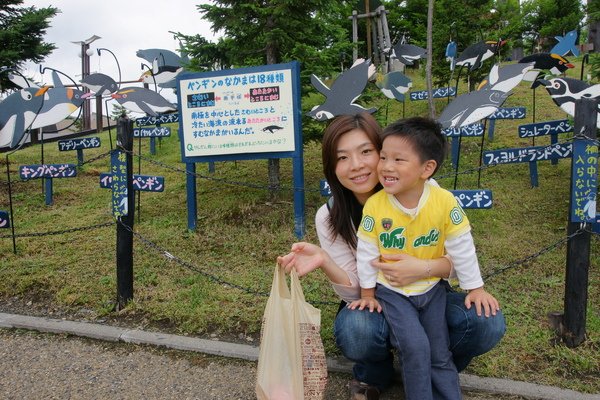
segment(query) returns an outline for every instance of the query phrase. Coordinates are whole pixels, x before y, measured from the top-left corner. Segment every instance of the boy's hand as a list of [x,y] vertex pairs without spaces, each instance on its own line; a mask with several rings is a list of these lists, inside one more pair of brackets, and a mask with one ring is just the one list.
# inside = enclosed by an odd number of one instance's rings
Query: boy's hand
[[467,309],[470,309],[472,303],[475,304],[477,316],[482,316],[482,308],[486,317],[488,317],[491,315],[495,316],[497,312],[500,308],[498,301],[482,287],[480,287],[469,291],[465,299],[465,305]]
[[376,309],[378,313],[382,313],[382,309],[380,305],[377,300],[373,297],[364,297],[354,301],[350,303],[347,307],[353,310],[357,309],[362,310],[366,308],[372,313]]

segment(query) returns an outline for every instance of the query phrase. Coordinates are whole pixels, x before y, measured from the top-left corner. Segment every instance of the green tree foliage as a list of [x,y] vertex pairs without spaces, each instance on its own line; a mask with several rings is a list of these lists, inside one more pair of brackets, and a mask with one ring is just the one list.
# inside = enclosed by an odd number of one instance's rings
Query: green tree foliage
[[584,16],[583,7],[581,0],[527,0],[522,3],[523,27],[523,31],[537,34],[542,46],[541,51],[549,51],[556,43],[554,37],[558,35],[562,36],[567,32],[581,28],[581,22]]
[[[55,7],[49,7],[37,9],[33,7],[18,7],[24,2],[21,0],[0,0],[0,44],[0,66],[11,68],[18,68],[28,61],[39,63],[56,48],[54,44],[43,42],[43,36],[50,25],[49,21],[58,11]],[[0,90],[12,86],[5,76],[1,76]]]

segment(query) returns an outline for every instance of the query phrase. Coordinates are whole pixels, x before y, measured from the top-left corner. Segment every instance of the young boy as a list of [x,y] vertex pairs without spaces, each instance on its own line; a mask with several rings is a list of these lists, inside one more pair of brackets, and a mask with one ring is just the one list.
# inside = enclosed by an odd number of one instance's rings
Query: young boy
[[[362,221],[358,232],[357,265],[361,288],[361,299],[350,304],[350,308],[383,311],[389,326],[392,345],[399,351],[406,400],[418,400],[438,398],[461,399],[458,374],[451,356],[445,313],[446,290],[441,278],[429,275],[431,271],[427,261],[448,254],[451,258],[462,289],[484,291],[468,219],[452,194],[429,181],[441,165],[447,152],[447,143],[439,124],[431,119],[415,117],[398,121],[387,127],[382,134],[383,141],[377,172],[384,189],[369,198],[364,206]],[[378,261],[381,255],[405,253],[422,260],[427,277],[404,287],[392,286],[383,274],[369,264],[373,261]]]

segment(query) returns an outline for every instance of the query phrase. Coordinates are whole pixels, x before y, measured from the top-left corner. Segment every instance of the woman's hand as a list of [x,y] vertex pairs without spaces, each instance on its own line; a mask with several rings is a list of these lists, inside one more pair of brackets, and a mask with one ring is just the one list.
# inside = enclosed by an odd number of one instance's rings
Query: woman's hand
[[320,247],[310,243],[304,242],[299,242],[292,245],[291,252],[286,255],[277,257],[277,263],[284,268],[286,273],[290,272],[294,267],[299,277],[303,276],[322,266],[328,257],[326,253]]
[[500,309],[498,301],[482,287],[476,289],[470,290],[465,299],[465,305],[467,309],[470,309],[472,304],[475,304],[477,315],[480,316],[482,315],[482,308],[486,317],[488,317],[491,315],[495,316],[498,310]]
[[382,308],[378,302],[374,297],[364,297],[360,299],[353,301],[347,305],[348,308],[353,310],[357,309],[362,310],[366,308],[371,312],[377,310],[378,314],[382,312]]
[[427,278],[428,274],[427,265],[426,261],[403,253],[390,255],[382,255],[381,258],[388,261],[396,261],[394,262],[383,262],[375,261],[371,262],[371,265],[376,268],[380,269],[388,281],[393,286],[405,286],[414,282],[420,279]]

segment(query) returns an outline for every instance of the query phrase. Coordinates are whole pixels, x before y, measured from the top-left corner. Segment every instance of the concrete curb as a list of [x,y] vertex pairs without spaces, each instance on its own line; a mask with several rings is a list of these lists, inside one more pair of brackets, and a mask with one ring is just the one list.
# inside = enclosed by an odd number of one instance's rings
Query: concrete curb
[[[187,351],[191,351],[220,356],[254,361],[258,359],[259,349],[255,346],[160,333],[142,331],[142,330],[114,327],[98,324],[0,313],[0,328],[13,329],[24,329],[45,332],[67,334],[107,341],[152,345]],[[600,400],[600,394],[587,394],[561,388],[505,379],[479,377],[474,375],[460,374],[461,387],[466,390],[512,395],[545,400]],[[352,363],[344,358],[327,358],[329,371],[351,373],[352,369]]]

